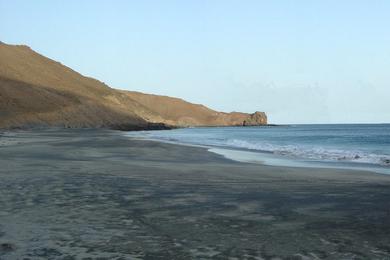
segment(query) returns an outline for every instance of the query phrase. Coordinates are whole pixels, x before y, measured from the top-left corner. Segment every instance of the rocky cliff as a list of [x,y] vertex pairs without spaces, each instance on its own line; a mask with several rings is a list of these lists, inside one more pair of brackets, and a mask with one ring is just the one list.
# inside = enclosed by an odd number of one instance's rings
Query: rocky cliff
[[243,126],[250,126],[263,125],[267,124],[267,117],[265,113],[257,111],[256,113],[250,114],[250,116],[243,120]]
[[229,113],[217,112],[202,105],[194,104],[175,98],[113,89],[102,82],[82,75],[59,63],[36,53],[27,46],[21,45],[11,45],[0,43],[0,128],[44,126],[77,127],[102,127],[126,130],[149,129],[162,129],[174,126],[218,126],[241,125],[262,125],[267,123],[266,115],[262,112],[251,114],[233,112]]

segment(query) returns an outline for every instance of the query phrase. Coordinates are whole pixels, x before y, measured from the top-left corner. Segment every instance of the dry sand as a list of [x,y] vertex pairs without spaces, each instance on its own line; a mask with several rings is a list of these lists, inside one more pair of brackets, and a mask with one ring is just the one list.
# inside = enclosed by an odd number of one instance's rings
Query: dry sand
[[372,173],[343,170],[275,167],[234,162],[200,148],[128,139],[118,132],[99,130],[63,130],[54,129],[5,133],[0,135],[0,259],[209,259],[354,259],[390,259],[390,176]]

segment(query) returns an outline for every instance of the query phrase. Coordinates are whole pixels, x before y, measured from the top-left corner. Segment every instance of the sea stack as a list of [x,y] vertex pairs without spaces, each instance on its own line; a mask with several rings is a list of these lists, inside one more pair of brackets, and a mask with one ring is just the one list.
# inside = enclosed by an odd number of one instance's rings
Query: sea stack
[[263,112],[256,111],[255,113],[251,114],[250,115],[248,119],[244,120],[243,125],[244,126],[251,126],[266,125],[267,123],[267,115]]

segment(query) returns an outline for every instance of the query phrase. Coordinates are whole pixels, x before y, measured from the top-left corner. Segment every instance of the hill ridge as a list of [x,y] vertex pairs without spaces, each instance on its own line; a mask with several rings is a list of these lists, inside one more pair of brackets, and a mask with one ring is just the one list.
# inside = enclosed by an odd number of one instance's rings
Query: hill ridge
[[139,92],[114,89],[103,82],[93,78],[85,76],[69,67],[42,55],[25,45],[12,45],[0,43],[0,128],[48,126],[73,127],[100,127],[127,130],[147,129],[154,128],[160,129],[176,127],[197,126],[261,125],[267,123],[266,115],[262,111],[251,114],[235,112],[228,113],[215,111],[203,105],[191,103],[177,97],[172,97]]

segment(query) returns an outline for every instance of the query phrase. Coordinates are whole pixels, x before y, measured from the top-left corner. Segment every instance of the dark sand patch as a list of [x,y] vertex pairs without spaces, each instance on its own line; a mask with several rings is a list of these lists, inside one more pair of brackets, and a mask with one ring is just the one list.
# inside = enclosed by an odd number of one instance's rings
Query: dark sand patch
[[47,130],[12,133],[12,144],[7,141],[7,134],[1,137],[3,143],[8,143],[0,147],[0,259],[189,259],[193,258],[234,259],[386,259],[390,257],[390,176],[345,170],[309,169],[263,166],[233,162],[199,148],[127,139],[116,132],[99,130]]

